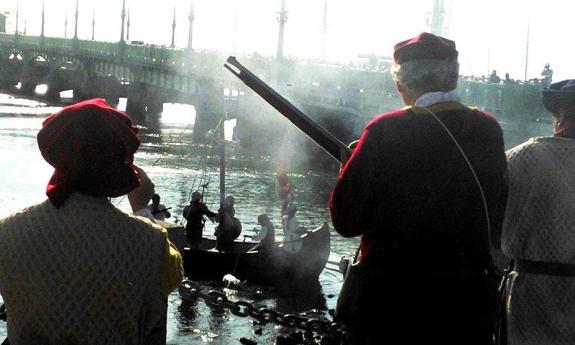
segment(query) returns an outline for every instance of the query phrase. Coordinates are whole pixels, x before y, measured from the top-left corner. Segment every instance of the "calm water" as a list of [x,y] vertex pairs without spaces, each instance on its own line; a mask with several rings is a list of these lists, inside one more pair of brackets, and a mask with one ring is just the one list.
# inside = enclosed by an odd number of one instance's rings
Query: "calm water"
[[[217,210],[218,186],[219,179],[217,152],[206,146],[195,146],[191,143],[194,114],[193,108],[180,105],[166,105],[162,118],[159,122],[142,129],[142,145],[136,156],[136,164],[145,169],[155,182],[157,191],[162,197],[162,204],[171,207],[172,221],[178,222],[181,218],[181,211],[195,188],[209,181],[205,199],[212,210]],[[0,94],[0,183],[3,187],[0,197],[0,218],[30,204],[45,200],[44,190],[53,170],[42,158],[37,148],[36,135],[45,116],[60,109],[41,103]],[[226,312],[213,311],[202,302],[192,306],[182,305],[178,292],[173,292],[169,298],[168,323],[168,344],[208,343],[213,344],[239,344],[239,338],[253,339],[260,344],[272,344],[278,334],[290,331],[273,325],[258,326],[253,324],[251,319],[238,317]],[[226,188],[228,193],[236,197],[236,216],[242,221],[244,234],[249,234],[256,225],[256,216],[262,213],[268,213],[276,228],[280,228],[279,209],[275,193],[275,171],[277,164],[273,157],[250,157],[237,148],[230,147],[227,162]],[[205,289],[218,289],[225,292],[233,300],[239,299],[274,308],[283,313],[303,312],[319,308],[319,315],[329,317],[328,310],[334,308],[341,283],[340,274],[334,271],[335,265],[329,264],[319,278],[320,287],[305,291],[281,291],[274,289],[249,285],[233,289],[222,288],[218,282],[208,285],[204,285]],[[298,205],[300,224],[309,228],[320,226],[324,222],[329,222],[327,199],[336,177],[337,171],[306,173],[288,170],[291,185]],[[355,239],[343,239],[332,230],[332,245],[330,261],[338,261],[342,255],[354,252],[359,242]],[[117,198],[112,202],[128,212],[129,208],[126,198]],[[0,322],[0,342],[6,335],[5,323]],[[213,226],[208,223],[207,235],[213,234]],[[253,332],[262,327],[260,336]]]

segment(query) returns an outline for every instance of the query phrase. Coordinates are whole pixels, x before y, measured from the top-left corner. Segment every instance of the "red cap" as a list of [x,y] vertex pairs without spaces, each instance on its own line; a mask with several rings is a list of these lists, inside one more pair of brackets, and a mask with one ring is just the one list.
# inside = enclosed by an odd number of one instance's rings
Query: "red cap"
[[54,167],[55,171],[46,189],[46,193],[53,204],[57,207],[61,206],[72,192],[78,191],[89,195],[98,196],[116,197],[127,193],[137,187],[140,183],[133,166],[134,155],[140,144],[138,129],[133,125],[129,116],[113,108],[102,99],[92,99],[69,106],[50,116],[44,121],[42,127],[37,136],[38,144],[42,155],[47,162]]
[[458,52],[455,47],[455,42],[445,38],[437,36],[431,33],[423,32],[413,38],[397,43],[394,47],[394,54],[393,54],[395,63],[400,64],[407,61],[423,59],[440,59],[457,58]]

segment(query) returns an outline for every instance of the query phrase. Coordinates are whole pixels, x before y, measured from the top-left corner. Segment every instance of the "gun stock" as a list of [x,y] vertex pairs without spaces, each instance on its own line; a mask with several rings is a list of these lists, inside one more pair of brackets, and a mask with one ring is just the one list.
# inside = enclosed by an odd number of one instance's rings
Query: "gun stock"
[[340,162],[345,158],[351,154],[351,149],[344,143],[300,110],[245,67],[234,57],[230,56],[227,60],[224,66],[237,77],[278,111],[303,132],[313,141],[335,159]]

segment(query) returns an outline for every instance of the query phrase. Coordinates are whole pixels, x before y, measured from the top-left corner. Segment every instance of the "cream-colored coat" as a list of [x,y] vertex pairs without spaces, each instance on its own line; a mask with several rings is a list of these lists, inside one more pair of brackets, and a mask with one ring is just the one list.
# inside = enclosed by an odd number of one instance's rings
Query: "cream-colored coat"
[[166,301],[165,284],[162,277],[170,276],[172,287],[182,278],[181,259],[178,255],[170,259],[170,245],[162,228],[140,218],[127,215],[115,207],[105,198],[96,198],[74,192],[61,208],[56,208],[47,200],[0,221],[0,292],[6,305],[8,314],[8,336],[12,345],[65,344],[99,345],[128,344],[165,344]]
[[[508,151],[509,194],[502,236],[502,249],[509,258],[575,264],[575,140],[553,137],[545,137],[533,139]],[[507,307],[509,344],[535,345],[570,344],[575,343],[575,277],[562,277],[512,272],[508,285],[508,302]]]

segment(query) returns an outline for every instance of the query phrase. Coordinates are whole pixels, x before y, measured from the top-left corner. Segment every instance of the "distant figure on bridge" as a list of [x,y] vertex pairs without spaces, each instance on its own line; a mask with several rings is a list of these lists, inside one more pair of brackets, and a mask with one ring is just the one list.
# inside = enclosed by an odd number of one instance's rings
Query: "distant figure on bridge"
[[515,82],[516,81],[510,78],[510,74],[508,73],[505,74],[504,84],[508,85],[510,84],[514,84]]
[[501,80],[501,79],[497,74],[496,70],[493,70],[489,77],[489,82],[492,83],[499,84]]
[[235,239],[239,237],[242,229],[241,223],[238,218],[235,217],[235,211],[234,207],[235,199],[232,195],[228,195],[225,199],[218,212],[216,219],[219,223],[215,230],[216,242],[216,249],[225,252],[233,250],[233,243]]
[[361,236],[359,263],[350,269],[342,286],[335,313],[335,319],[348,324],[355,344],[402,344],[485,345],[492,344],[493,286],[489,233],[500,232],[506,197],[505,171],[506,163],[502,130],[495,118],[489,114],[462,104],[456,89],[459,76],[458,52],[454,41],[428,33],[422,33],[417,36],[396,44],[394,48],[392,74],[398,91],[407,106],[375,117],[365,128],[356,147],[344,167],[332,192],[330,203],[331,218],[335,230],[344,237]]
[[208,207],[202,202],[202,194],[197,191],[193,191],[190,203],[183,208],[183,216],[187,221],[185,229],[186,231],[186,236],[189,246],[195,247],[201,243],[205,222],[205,215],[213,222],[217,215],[217,213],[210,211]]
[[152,196],[151,201],[152,199],[152,204],[148,205],[147,207],[150,212],[156,220],[163,221],[167,218],[171,217],[171,215],[168,210],[170,209],[165,206],[166,205],[160,204],[160,199],[161,199],[159,194],[154,193]]
[[553,72],[552,68],[551,70],[550,68],[550,64],[546,63],[541,73],[541,86],[542,88],[546,88],[550,86],[552,82]]

